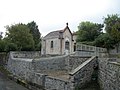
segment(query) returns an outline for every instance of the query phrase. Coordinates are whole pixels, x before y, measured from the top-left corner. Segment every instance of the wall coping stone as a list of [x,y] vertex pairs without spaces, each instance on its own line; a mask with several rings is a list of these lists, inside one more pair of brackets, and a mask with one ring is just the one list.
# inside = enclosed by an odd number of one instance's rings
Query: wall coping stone
[[91,56],[84,56],[74,55],[70,55],[70,57],[74,57],[85,58],[91,58]]
[[33,60],[33,59],[21,58],[12,58],[13,60],[20,61],[32,62]]
[[62,79],[58,77],[48,76],[50,75],[46,76],[47,77],[52,79],[57,80],[64,82],[69,82],[69,80]]
[[116,62],[109,62],[110,64],[114,64],[120,66],[120,63]]
[[48,60],[55,59],[67,57],[69,55],[63,55],[65,56],[60,56],[48,57],[42,57],[38,59],[33,59],[36,61],[43,60],[41,61]]
[[90,62],[95,58],[96,58],[96,56],[92,56],[91,58],[87,60],[83,63],[80,65],[75,69],[68,74],[72,76],[75,74],[86,65]]

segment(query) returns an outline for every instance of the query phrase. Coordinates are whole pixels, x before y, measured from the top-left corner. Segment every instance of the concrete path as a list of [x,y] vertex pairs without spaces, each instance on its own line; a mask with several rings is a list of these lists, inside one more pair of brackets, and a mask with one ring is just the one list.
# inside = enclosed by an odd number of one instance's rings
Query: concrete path
[[29,90],[24,87],[12,81],[5,77],[3,73],[0,72],[0,90]]

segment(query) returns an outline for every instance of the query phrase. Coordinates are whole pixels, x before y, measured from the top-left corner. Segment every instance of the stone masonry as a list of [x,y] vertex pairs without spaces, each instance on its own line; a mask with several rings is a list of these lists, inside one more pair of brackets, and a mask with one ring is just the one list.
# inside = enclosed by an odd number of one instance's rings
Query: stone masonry
[[[29,82],[31,82],[41,86],[47,90],[74,90],[78,87],[82,87],[83,85],[91,80],[92,73],[94,72],[94,66],[95,68],[97,64],[98,66],[98,81],[102,90],[120,90],[120,61],[119,59],[115,59],[105,58],[106,56],[107,58],[106,49],[97,47],[80,44],[77,45],[77,50],[75,55],[60,56],[54,57],[42,58],[39,53],[31,53],[23,52],[25,53],[19,52],[11,52],[9,58],[7,66],[8,69],[12,74]],[[98,59],[95,57],[94,56],[94,55],[99,57]],[[36,58],[41,57],[38,59]]]
[[103,58],[99,58],[98,60],[99,64],[99,71],[98,76],[99,78],[98,79],[100,86],[102,90],[120,90],[120,60],[118,59]]
[[[47,90],[75,90],[75,88],[79,86],[82,87],[85,83],[90,81],[91,80],[91,76],[94,70],[94,66],[96,63],[96,58],[94,57],[90,58],[90,57],[70,56],[59,56],[55,57],[43,58],[35,59],[37,58],[32,59],[24,58],[18,58],[17,54],[18,55],[23,55],[18,52],[11,52],[9,57],[8,64],[7,68],[11,73],[19,78],[26,80],[26,81],[34,83],[41,86]],[[28,57],[30,55],[29,53]],[[73,61],[75,62],[72,62]]]

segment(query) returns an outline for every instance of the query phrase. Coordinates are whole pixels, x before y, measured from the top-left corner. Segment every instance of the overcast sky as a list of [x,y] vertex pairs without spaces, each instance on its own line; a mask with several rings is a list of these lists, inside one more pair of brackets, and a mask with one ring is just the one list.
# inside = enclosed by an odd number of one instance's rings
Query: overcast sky
[[20,23],[24,23],[26,24],[34,20],[37,24],[39,27],[39,29],[43,36],[52,31],[63,29],[66,25],[66,23],[67,21],[72,32],[77,30],[77,27],[81,21],[89,21],[97,23],[103,23],[103,19],[102,18],[106,16],[108,14],[120,14],[120,0],[0,0],[0,31],[5,32],[6,30],[4,27],[4,26],[14,24]]

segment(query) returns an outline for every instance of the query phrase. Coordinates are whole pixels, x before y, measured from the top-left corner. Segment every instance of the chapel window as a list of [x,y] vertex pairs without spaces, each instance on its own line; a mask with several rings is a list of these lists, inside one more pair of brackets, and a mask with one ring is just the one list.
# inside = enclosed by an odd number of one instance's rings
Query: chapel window
[[65,49],[68,50],[69,50],[69,42],[67,40],[65,43]]
[[51,41],[51,48],[53,48],[53,41]]

